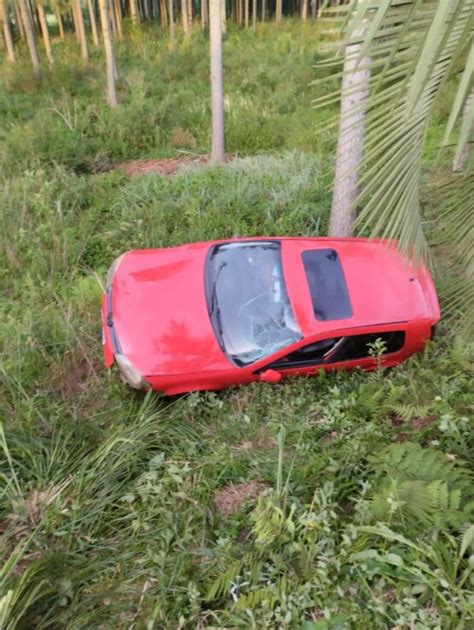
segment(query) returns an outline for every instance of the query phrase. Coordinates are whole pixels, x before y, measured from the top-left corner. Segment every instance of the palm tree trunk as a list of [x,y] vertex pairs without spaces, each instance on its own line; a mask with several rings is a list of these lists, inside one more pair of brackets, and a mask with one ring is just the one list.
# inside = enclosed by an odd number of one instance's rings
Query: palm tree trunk
[[219,163],[223,162],[225,158],[224,147],[224,105],[223,82],[222,55],[221,6],[221,0],[210,0],[209,5],[210,29],[210,56],[211,78],[211,99],[212,121],[212,138],[211,163]]
[[471,108],[474,108],[474,89],[473,89],[466,100],[463,111],[461,127],[461,138],[464,137],[466,141],[461,141],[456,148],[452,169],[454,173],[464,171],[469,157],[469,148],[471,137],[474,131],[472,119],[470,112]]
[[85,63],[88,64],[89,60],[88,46],[87,41],[84,22],[81,4],[81,0],[72,0],[75,11],[74,16],[75,16],[77,33],[78,35],[81,48],[81,55]]
[[50,39],[46,17],[45,12],[43,1],[41,0],[37,2],[37,7],[39,20],[43,38],[47,57],[50,64],[53,65],[53,58]]
[[15,62],[16,59],[14,43],[10,26],[7,9],[5,4],[5,0],[0,0],[0,23],[2,24],[4,37],[7,51],[7,58],[9,62]]
[[226,14],[226,0],[221,0],[220,5],[221,3],[221,31],[222,35],[227,33]]
[[92,0],[87,0],[87,4],[91,26],[93,42],[96,47],[100,46],[99,45],[99,39],[98,35],[97,24],[94,9],[92,4]]
[[282,20],[282,0],[276,0],[276,21],[279,22]]
[[119,39],[122,39],[123,34],[122,27],[122,13],[121,9],[120,0],[113,0],[113,4],[114,10],[115,20],[117,31],[117,35]]
[[341,105],[336,160],[335,174],[334,178],[335,182],[333,193],[329,229],[329,236],[345,237],[352,235],[354,222],[357,216],[356,202],[359,194],[359,167],[363,153],[365,129],[365,121],[364,102],[367,98],[370,78],[369,58],[363,58],[357,63],[362,44],[353,44],[346,47],[341,94]]
[[36,75],[40,75],[41,69],[34,33],[29,11],[27,5],[27,0],[18,0],[23,25],[27,41],[34,72]]
[[168,0],[169,19],[170,35],[171,41],[174,42],[175,36],[175,32],[174,11],[174,0]]
[[57,21],[59,31],[59,35],[61,40],[64,40],[65,36],[64,30],[64,26],[62,16],[60,11],[59,8],[56,8],[55,13]]
[[208,7],[207,0],[201,0],[201,25],[202,29],[205,29],[208,24]]
[[115,107],[118,105],[115,82],[117,73],[117,68],[111,28],[110,18],[111,8],[109,4],[109,0],[99,0],[99,5],[103,36],[106,60],[107,90],[107,101],[110,107]]
[[166,5],[166,0],[160,0],[160,11],[161,25],[164,30],[168,27],[168,17]]
[[188,22],[189,25],[192,29],[193,23],[193,7],[192,0],[188,0],[187,4]]
[[308,0],[302,0],[301,15],[301,19],[304,21],[306,21],[308,16]]
[[181,6],[182,22],[184,34],[187,35],[189,34],[188,11],[187,13],[187,0],[181,0]]
[[133,25],[137,26],[140,21],[140,17],[139,13],[137,0],[130,0],[130,13]]
[[19,35],[21,41],[24,41],[26,37],[20,10],[18,3],[18,0],[13,3],[15,19],[15,28]]

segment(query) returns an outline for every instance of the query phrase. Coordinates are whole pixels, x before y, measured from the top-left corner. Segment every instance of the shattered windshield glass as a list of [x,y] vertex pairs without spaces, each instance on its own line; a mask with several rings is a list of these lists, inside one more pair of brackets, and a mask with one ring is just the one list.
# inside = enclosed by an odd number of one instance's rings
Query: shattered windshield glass
[[240,366],[260,360],[293,343],[302,337],[289,300],[283,276],[281,261],[280,244],[272,241],[268,242],[250,242],[228,243],[214,247],[208,260],[207,275],[207,295],[209,312],[214,329],[221,346],[228,356]]

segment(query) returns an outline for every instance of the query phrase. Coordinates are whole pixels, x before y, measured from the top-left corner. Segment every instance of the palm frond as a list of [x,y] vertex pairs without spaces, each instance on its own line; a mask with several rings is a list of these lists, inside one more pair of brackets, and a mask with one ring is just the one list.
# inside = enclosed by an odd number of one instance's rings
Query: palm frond
[[[447,2],[428,0],[353,0],[334,11],[323,9],[322,14],[339,27],[340,39],[329,46],[330,55],[317,66],[331,70],[332,80],[339,81],[350,73],[361,78],[346,91],[344,85],[314,102],[315,107],[325,107],[342,99],[354,103],[348,114],[346,104],[342,109],[342,116],[353,116],[354,125],[360,125],[363,117],[363,154],[359,165],[358,192],[349,203],[359,210],[355,226],[358,231],[379,237],[397,239],[402,250],[418,257],[429,258],[427,222],[421,208],[420,199],[423,172],[422,163],[427,131],[437,101],[447,81],[467,50],[467,60],[447,125],[444,143],[448,140],[472,89],[474,66],[474,49],[471,42],[474,25],[474,0],[454,0]],[[464,252],[474,250],[473,234],[470,229],[452,244],[460,258]],[[464,116],[460,134],[460,144],[465,145],[474,120],[474,104]],[[473,291],[463,294],[456,285],[454,289],[459,300],[459,308],[466,312],[474,310]],[[345,171],[339,164],[336,170],[339,182],[353,177],[353,159]],[[467,205],[463,204],[458,213],[452,215],[450,221],[454,225],[461,216],[466,217]],[[470,183],[466,180],[457,181],[466,190]],[[370,67],[370,79],[366,74]]]

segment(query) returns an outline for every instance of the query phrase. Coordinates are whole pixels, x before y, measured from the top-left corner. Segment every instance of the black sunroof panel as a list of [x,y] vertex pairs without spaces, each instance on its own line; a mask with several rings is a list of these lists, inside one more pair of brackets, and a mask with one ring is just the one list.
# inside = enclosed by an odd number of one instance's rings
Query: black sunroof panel
[[310,291],[314,313],[316,318],[323,321],[343,319],[352,317],[352,308],[342,267],[337,252],[333,249],[304,250],[302,258]]

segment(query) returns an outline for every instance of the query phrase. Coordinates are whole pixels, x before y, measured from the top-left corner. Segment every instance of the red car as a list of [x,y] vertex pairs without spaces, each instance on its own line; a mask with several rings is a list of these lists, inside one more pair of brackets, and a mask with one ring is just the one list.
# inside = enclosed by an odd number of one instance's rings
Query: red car
[[[124,380],[134,388],[155,390],[169,395],[198,390],[215,390],[259,380],[275,383],[285,376],[312,374],[321,369],[352,368],[374,369],[377,365],[394,366],[423,348],[440,316],[437,296],[429,273],[424,266],[409,263],[390,242],[355,238],[272,238],[237,239],[197,243],[163,249],[129,251],[119,257],[109,270],[103,304],[103,345],[106,367],[116,363]],[[373,344],[377,339],[378,349],[374,357]]]

